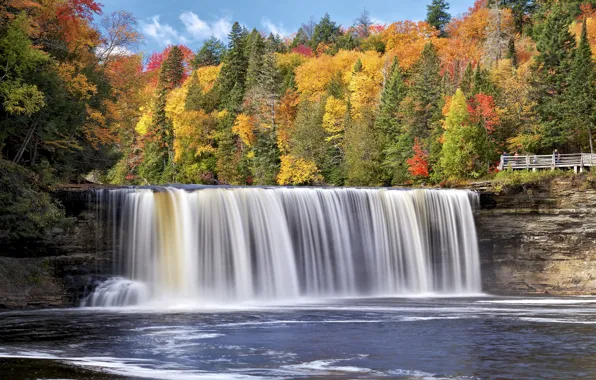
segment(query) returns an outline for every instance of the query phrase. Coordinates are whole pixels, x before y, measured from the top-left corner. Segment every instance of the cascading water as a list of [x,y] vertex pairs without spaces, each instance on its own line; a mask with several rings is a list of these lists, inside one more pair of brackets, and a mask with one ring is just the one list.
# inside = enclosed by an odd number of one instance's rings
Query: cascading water
[[83,302],[87,306],[110,306],[134,304],[147,299],[191,299],[195,301],[236,302],[250,300],[293,299],[305,297],[426,294],[471,294],[481,292],[480,268],[472,209],[478,197],[474,192],[458,190],[325,189],[313,188],[190,188],[161,187],[149,189],[132,189],[102,190],[99,196],[99,205],[108,221],[114,244],[116,273],[129,279],[104,283]]

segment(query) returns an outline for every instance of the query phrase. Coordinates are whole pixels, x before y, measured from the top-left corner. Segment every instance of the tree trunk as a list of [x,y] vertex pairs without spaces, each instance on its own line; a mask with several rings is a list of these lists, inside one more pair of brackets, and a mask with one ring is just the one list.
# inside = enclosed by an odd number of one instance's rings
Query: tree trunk
[[38,120],[34,121],[29,130],[23,143],[19,149],[13,161],[14,162],[18,164],[20,161],[34,133],[37,126],[37,121]]

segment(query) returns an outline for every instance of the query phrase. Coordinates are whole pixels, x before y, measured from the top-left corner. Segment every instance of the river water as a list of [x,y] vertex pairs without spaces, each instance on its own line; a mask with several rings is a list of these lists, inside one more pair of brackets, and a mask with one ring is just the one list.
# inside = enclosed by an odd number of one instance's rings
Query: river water
[[0,313],[0,379],[110,379],[114,378],[195,379],[380,379],[547,379],[596,378],[596,298],[583,297],[565,298],[530,298],[476,297],[472,298],[400,298],[332,299],[263,305],[243,304],[232,307],[213,305],[177,305],[168,307],[118,308],[83,308],[64,310],[17,311]]

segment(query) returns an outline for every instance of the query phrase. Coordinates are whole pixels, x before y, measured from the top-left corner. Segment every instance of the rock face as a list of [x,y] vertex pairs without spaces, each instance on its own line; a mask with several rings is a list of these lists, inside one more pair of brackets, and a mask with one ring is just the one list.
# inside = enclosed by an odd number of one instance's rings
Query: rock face
[[68,216],[73,219],[73,223],[65,228],[56,228],[50,239],[36,242],[33,249],[30,241],[24,249],[14,245],[7,250],[0,249],[0,309],[9,309],[76,306],[84,296],[94,288],[111,270],[111,253],[102,231],[97,226],[96,211],[93,206],[92,192],[78,190],[57,192],[54,195],[63,205]]
[[596,191],[587,177],[557,178],[545,184],[521,187],[503,191],[497,194],[485,194],[481,197],[482,209],[478,212],[476,220],[483,273],[483,287],[486,292],[498,294],[596,294]]

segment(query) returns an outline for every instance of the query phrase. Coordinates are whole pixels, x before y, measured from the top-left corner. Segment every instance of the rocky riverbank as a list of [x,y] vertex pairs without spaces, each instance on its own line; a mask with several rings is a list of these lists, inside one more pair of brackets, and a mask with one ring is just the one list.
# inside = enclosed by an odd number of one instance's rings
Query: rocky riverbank
[[483,285],[486,292],[501,294],[526,294],[530,293],[563,295],[596,294],[596,189],[590,177],[585,175],[558,177],[528,185],[504,186],[493,186],[494,193],[485,194],[483,205],[476,218],[483,274]]

